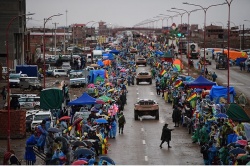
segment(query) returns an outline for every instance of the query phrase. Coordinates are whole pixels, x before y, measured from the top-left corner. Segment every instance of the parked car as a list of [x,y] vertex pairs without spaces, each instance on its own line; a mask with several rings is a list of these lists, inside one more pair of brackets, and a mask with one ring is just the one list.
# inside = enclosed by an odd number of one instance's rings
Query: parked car
[[67,77],[68,75],[68,73],[66,69],[54,69],[52,73],[52,77],[53,76],[57,78],[63,76]]
[[31,125],[31,130],[34,131],[37,125],[38,126],[40,123],[41,125],[42,120],[50,118],[51,119],[51,123],[50,126],[53,127],[54,125],[54,121],[55,119],[50,111],[40,111],[34,115],[33,118]]
[[62,50],[58,48],[54,49],[56,48],[51,48],[48,50],[52,52],[53,51],[60,52]]
[[23,89],[38,90],[42,90],[41,82],[39,81],[38,77],[21,77],[20,80],[20,88]]
[[10,87],[16,88],[20,86],[20,77],[28,77],[27,74],[22,74],[18,73],[20,74],[12,73],[9,75],[9,79]]
[[22,97],[18,99],[19,105],[20,105],[20,109],[39,109],[40,107],[40,97],[38,96],[33,96],[29,97]]

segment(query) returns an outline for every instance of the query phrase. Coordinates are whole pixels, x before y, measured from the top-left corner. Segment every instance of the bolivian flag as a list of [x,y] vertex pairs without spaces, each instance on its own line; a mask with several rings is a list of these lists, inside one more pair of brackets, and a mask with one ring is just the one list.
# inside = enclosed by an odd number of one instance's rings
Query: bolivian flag
[[174,87],[178,87],[181,86],[182,82],[183,84],[182,80],[177,80],[174,85]]
[[164,68],[160,73],[160,74],[162,77],[165,73],[166,75],[166,70]]
[[197,99],[197,95],[194,91],[194,94],[193,92],[187,100],[188,102],[189,100],[189,102]]

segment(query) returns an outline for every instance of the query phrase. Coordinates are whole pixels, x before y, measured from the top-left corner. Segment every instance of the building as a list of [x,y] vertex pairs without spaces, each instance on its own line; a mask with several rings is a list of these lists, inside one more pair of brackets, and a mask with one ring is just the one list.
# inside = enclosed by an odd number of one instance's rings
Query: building
[[[9,64],[11,68],[14,68],[14,65],[19,64],[23,64],[25,60],[24,43],[24,38],[26,26],[26,0],[1,0],[0,3],[0,20],[1,24],[0,29],[0,61],[2,64],[2,66],[6,66],[6,33],[8,33],[8,45],[9,49],[8,50]],[[10,24],[8,32],[6,30],[8,26]]]

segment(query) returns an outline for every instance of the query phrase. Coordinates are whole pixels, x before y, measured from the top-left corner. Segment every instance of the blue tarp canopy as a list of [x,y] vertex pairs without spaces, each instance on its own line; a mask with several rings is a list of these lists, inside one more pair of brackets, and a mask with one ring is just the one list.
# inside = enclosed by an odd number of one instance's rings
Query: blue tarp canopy
[[105,78],[105,70],[90,70],[89,73],[89,81],[88,79],[89,83],[94,83],[97,77],[100,76],[101,78]]
[[164,55],[164,53],[160,51],[155,51],[155,54],[158,55]]
[[69,106],[76,105],[81,105],[92,104],[96,104],[96,99],[90,96],[85,92],[80,97],[68,103]]
[[111,53],[107,53],[103,54],[103,59],[114,60],[114,55]]
[[244,61],[248,58],[237,58],[236,61],[236,65],[239,66],[241,62],[246,62]]
[[115,54],[116,54],[116,55],[120,53],[121,52],[115,49],[112,50],[108,53]]
[[99,66],[103,67],[104,65],[105,64],[101,61],[103,60],[98,60],[97,63]]
[[[227,98],[227,94],[228,90],[227,87],[219,86],[213,86],[211,90],[210,89],[210,93],[209,96],[211,100],[215,101],[216,104],[220,103],[219,102],[220,97],[222,97]],[[236,94],[235,89],[234,91],[234,87],[229,87],[230,97],[230,102],[232,103],[234,101],[234,97]]]
[[194,80],[194,81],[189,82],[185,83],[190,86],[211,86],[216,85],[216,83],[211,81],[210,81],[202,76],[199,76],[199,77]]

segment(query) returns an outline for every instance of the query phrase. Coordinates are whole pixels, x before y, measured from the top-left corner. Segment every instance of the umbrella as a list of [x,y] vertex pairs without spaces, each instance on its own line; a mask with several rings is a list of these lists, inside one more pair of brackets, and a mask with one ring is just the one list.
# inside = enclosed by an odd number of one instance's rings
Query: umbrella
[[102,100],[96,100],[96,103],[99,104],[104,104],[106,103]]
[[83,118],[79,118],[77,119],[73,122],[73,126],[77,124],[78,123],[83,120]]
[[83,140],[83,141],[88,147],[92,147],[94,145],[93,142],[92,142],[88,140]]
[[62,146],[61,149],[64,153],[65,155],[68,151],[68,144],[69,144],[68,140],[64,137],[56,137],[55,140],[55,142],[59,142]]
[[235,142],[238,144],[244,146],[248,145],[248,144],[247,140],[239,140]]
[[95,112],[96,113],[100,111],[94,107],[92,107],[91,110],[91,112]]
[[126,72],[126,68],[125,70],[124,68],[119,71],[121,72]]
[[49,127],[48,132],[57,133],[60,131],[58,128],[50,128]]
[[109,82],[104,85],[106,86],[113,86],[112,83]]
[[230,151],[229,152],[229,153],[236,154],[242,154],[247,152],[243,149],[238,147],[236,148],[235,148]]
[[107,91],[109,92],[114,92],[116,90],[113,88],[109,90]]
[[89,88],[94,88],[96,86],[94,84],[90,84],[86,87]]
[[99,117],[105,118],[106,120],[110,117],[109,116],[102,114],[103,115],[99,115]]
[[238,154],[237,156],[237,160],[238,159],[244,160],[248,158],[248,155],[246,154]]
[[121,52],[115,49],[112,50],[108,53],[116,54],[116,55],[120,53]]
[[179,59],[176,59],[173,63],[173,68],[177,70],[178,71],[180,71],[183,67],[183,65]]
[[105,95],[102,96],[97,99],[101,100],[105,101],[103,102],[114,101],[113,99]]
[[105,119],[103,118],[99,118],[95,120],[95,122],[100,123],[107,123],[109,122]]
[[73,146],[77,147],[81,146],[85,146],[86,148],[87,144],[81,141],[77,141],[73,143]]
[[101,160],[104,160],[108,162],[112,165],[115,165],[115,162],[110,158],[106,156],[99,156],[100,161]]
[[228,118],[228,116],[227,115],[223,113],[218,113],[220,114],[215,115],[215,117],[220,118]]
[[92,150],[85,148],[81,148],[77,149],[74,153],[74,157],[79,158],[81,158],[85,156],[91,155],[95,155],[95,151],[94,153]]
[[71,165],[83,165],[89,163],[87,161],[83,160],[76,160],[78,161],[74,161]]
[[68,120],[72,118],[69,116],[64,116],[60,118],[59,121],[66,120]]

